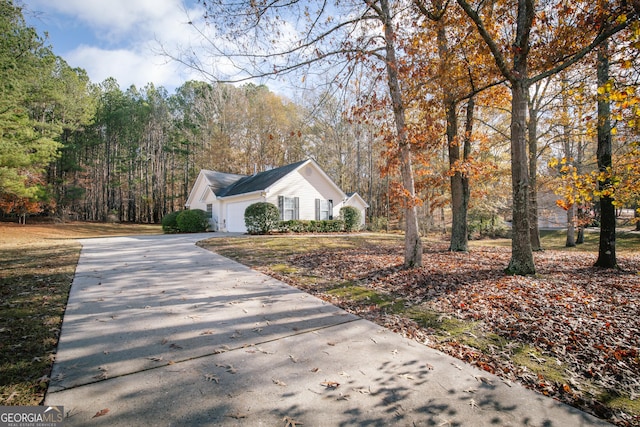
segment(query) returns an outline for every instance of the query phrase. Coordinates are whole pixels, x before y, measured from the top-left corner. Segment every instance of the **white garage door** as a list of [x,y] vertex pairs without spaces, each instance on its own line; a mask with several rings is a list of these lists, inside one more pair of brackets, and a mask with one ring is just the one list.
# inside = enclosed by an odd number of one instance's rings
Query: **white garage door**
[[227,205],[227,231],[232,232],[246,232],[246,228],[244,220],[244,213],[246,208],[255,201],[247,201],[243,202],[231,203]]

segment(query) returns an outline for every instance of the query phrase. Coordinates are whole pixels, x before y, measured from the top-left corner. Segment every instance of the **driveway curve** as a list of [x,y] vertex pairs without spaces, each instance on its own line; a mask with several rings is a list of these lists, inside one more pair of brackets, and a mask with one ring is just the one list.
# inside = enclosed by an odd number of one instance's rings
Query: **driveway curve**
[[195,245],[196,241],[224,234],[204,234],[119,237],[81,240],[82,250],[70,294],[45,405],[64,405],[66,426],[356,426],[606,426],[606,422],[477,369],[342,310],[283,283]]

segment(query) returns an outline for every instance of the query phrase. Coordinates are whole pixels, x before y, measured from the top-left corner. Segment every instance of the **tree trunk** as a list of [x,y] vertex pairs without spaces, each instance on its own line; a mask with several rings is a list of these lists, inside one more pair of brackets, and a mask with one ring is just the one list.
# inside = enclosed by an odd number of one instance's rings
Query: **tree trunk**
[[576,247],[575,228],[575,206],[571,205],[567,211],[567,233],[565,247]]
[[538,112],[534,105],[534,101],[530,97],[527,89],[527,99],[529,115],[528,128],[529,167],[530,186],[529,193],[529,232],[532,250],[537,251],[542,250],[538,222],[537,186],[537,158],[538,154],[537,149],[537,116]]
[[465,206],[464,194],[463,173],[459,170],[460,162],[460,145],[458,137],[457,115],[455,102],[448,102],[446,108],[446,114],[447,124],[446,129],[448,148],[449,165],[454,171],[450,178],[451,192],[452,223],[450,244],[449,251],[455,251],[464,252],[468,250],[467,213]]
[[[616,236],[615,209],[612,197],[607,194],[600,196],[601,219],[600,224],[599,252],[595,266],[606,268],[617,268],[616,254],[615,250]],[[598,168],[601,173],[607,174],[612,165],[612,151],[611,128],[609,94],[605,92],[602,96],[598,96],[597,109],[598,120],[597,125],[597,135],[598,141],[597,154]],[[609,65],[608,42],[604,41],[598,49],[597,62],[597,73],[598,87],[604,87],[609,79]],[[609,177],[599,181],[599,190],[607,192],[612,184]]]
[[[464,143],[463,144],[463,159],[466,163],[470,160],[471,152],[472,135],[473,131],[475,108],[475,99],[472,95],[469,99],[467,103]],[[461,208],[464,218],[464,225],[465,245],[468,245],[468,225],[467,221],[468,215],[468,208],[471,194],[470,191],[469,175],[463,175],[462,180],[462,189],[463,199]]]
[[407,193],[405,203],[405,218],[406,222],[405,237],[405,253],[404,266],[409,267],[418,267],[422,265],[422,244],[419,233],[418,218],[416,204],[414,176],[413,172],[411,147],[408,138],[405,120],[405,109],[402,97],[398,74],[398,62],[396,56],[394,27],[391,16],[388,0],[380,0],[380,7],[384,24],[386,51],[386,66],[390,96],[392,103],[400,154],[400,166],[403,185]]
[[[569,107],[567,98],[568,86],[566,78],[564,74],[561,74],[561,81],[562,121],[562,137],[563,141],[564,157],[568,162],[573,163],[577,161],[574,158],[574,153],[569,123],[569,119],[568,115],[569,111]],[[565,246],[568,247],[576,247],[575,232],[575,205],[572,203],[567,210],[567,232]]]
[[[528,86],[525,78],[512,80],[512,107],[511,140],[512,193],[513,197],[512,218],[512,256],[506,272],[510,274],[526,275],[535,273],[535,268],[530,237],[529,210],[529,202],[530,192],[527,150],[526,125],[527,97]],[[526,70],[526,65],[521,66]],[[520,73],[521,76],[527,73]]]

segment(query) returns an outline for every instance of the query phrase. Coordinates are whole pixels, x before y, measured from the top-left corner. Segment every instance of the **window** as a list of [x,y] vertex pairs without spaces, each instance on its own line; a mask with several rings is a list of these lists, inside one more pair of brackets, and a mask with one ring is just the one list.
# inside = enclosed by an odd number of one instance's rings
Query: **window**
[[209,218],[213,218],[213,205],[211,204],[207,204],[206,207],[207,217]]
[[316,220],[329,220],[333,219],[333,201],[329,200],[315,199],[316,211]]
[[278,207],[280,211],[280,218],[283,220],[295,220],[299,219],[299,197],[292,197],[278,196]]

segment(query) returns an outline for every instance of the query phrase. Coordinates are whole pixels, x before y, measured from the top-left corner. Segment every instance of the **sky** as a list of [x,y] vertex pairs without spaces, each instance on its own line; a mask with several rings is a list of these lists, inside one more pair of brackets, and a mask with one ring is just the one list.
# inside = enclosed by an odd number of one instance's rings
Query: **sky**
[[17,0],[16,3],[23,5],[23,14],[29,26],[35,27],[42,37],[48,32],[48,41],[56,55],[61,57],[72,67],[79,67],[86,70],[92,82],[99,83],[110,77],[114,77],[124,91],[131,85],[141,88],[152,82],[156,87],[163,86],[171,93],[187,80],[206,80],[202,75],[158,54],[161,44],[174,53],[186,46],[197,45],[198,37],[189,22],[202,20],[202,11],[195,0]]

